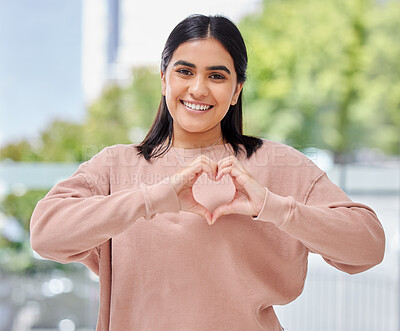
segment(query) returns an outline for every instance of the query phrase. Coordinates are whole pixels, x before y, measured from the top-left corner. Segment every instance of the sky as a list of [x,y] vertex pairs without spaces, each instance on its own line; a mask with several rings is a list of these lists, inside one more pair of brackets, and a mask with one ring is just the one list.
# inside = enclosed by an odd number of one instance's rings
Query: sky
[[[104,77],[100,71],[102,58],[97,50],[103,48],[102,39],[98,39],[107,27],[90,20],[105,14],[101,4],[103,0],[0,0],[0,147],[26,139],[34,141],[47,126],[55,119],[82,122],[86,112],[84,104],[89,100],[88,91],[92,87],[97,88]],[[182,19],[191,13],[224,14],[235,21],[247,11],[251,11],[260,0],[204,0],[200,2],[192,2],[185,0],[171,0],[163,2],[156,0],[148,0],[144,2],[133,0],[121,0],[121,18],[126,26],[121,33],[120,63],[128,66],[159,61],[162,48],[171,29]],[[83,12],[87,21],[83,23]],[[148,12],[152,12],[150,20]]]
[[42,128],[43,130],[53,118],[67,118],[72,121],[81,121],[83,114],[81,80],[81,5],[80,0],[70,0],[66,1],[56,0],[0,0],[0,146],[13,142],[25,137],[34,139]]

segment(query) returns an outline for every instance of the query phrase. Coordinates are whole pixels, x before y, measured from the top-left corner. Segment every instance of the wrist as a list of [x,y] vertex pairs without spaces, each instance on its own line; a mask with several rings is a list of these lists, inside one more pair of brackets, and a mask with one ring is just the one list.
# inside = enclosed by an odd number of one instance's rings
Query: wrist
[[179,213],[180,209],[179,201],[173,184],[171,183],[170,178],[167,177],[159,183],[148,186],[142,184],[141,186],[143,189],[145,199],[146,207],[147,214],[149,218],[153,217],[155,213],[162,213],[166,212]]

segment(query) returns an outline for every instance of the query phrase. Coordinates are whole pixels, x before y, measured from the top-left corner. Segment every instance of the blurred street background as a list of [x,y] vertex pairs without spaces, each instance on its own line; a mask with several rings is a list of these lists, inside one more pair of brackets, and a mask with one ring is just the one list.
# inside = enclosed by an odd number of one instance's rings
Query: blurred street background
[[307,155],[354,200],[372,206],[384,226],[387,242],[384,262],[366,272],[350,276],[331,267],[317,255],[309,255],[309,270],[304,291],[292,304],[274,307],[285,330],[306,331],[400,331],[399,251],[400,215],[400,0],[205,0],[193,3],[181,0],[158,1],[112,0],[0,0],[0,331],[54,331],[95,331],[98,306],[98,278],[79,264],[64,265],[42,259],[31,249],[29,239],[29,221],[35,205],[57,182],[70,176],[79,165],[107,146],[141,142],[147,132],[156,113],[161,95],[160,58],[165,41],[174,26],[190,13],[224,14],[236,23],[244,36],[249,56],[248,79],[244,86],[244,132],[248,134],[289,144]]

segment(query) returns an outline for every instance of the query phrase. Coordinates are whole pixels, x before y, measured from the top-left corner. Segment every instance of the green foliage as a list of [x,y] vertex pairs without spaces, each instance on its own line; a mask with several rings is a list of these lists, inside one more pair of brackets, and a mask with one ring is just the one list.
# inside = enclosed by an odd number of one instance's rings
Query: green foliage
[[22,228],[23,234],[21,240],[12,240],[8,238],[0,233],[0,269],[1,273],[30,273],[55,269],[72,270],[77,267],[74,265],[63,265],[45,260],[37,260],[33,258],[29,238],[29,222],[34,208],[39,200],[43,198],[47,192],[46,190],[31,190],[22,195],[9,194],[1,201],[0,210],[3,217],[16,219]]
[[43,131],[41,135],[40,145],[38,145],[36,149],[37,153],[40,157],[40,161],[50,162],[67,162],[82,161],[83,157],[81,143],[84,135],[81,124],[65,122],[57,120],[52,122],[50,126]]
[[161,97],[160,71],[155,67],[140,67],[135,69],[132,84],[127,88],[127,93],[132,99],[130,112],[132,113],[133,117],[132,116],[133,121],[132,126],[135,126],[145,128],[149,128],[155,117]]
[[391,154],[400,154],[400,39],[399,2],[380,3],[367,0],[333,0],[329,1],[309,0],[298,0],[276,1],[265,0],[262,12],[246,17],[239,26],[244,36],[249,52],[249,64],[244,113],[246,126],[251,134],[266,136],[271,139],[286,142],[297,147],[315,146],[330,149],[340,156],[360,147],[377,147]]
[[78,162],[86,161],[104,147],[116,144],[131,143],[138,138],[132,135],[132,130],[136,128],[148,129],[155,116],[161,96],[160,72],[153,67],[140,67],[133,70],[131,83],[127,86],[113,85],[107,86],[98,100],[89,106],[85,121],[79,124],[58,120],[54,120],[40,135],[36,141],[23,140],[3,147],[0,151],[0,160],[9,159],[16,161]]
[[16,244],[11,242],[5,242],[4,238],[0,238],[0,248],[1,246],[0,255],[0,269],[4,274],[5,272],[12,273],[26,273],[35,268],[34,265],[34,261],[30,253],[30,249],[29,240]]
[[137,128],[148,128],[151,124],[155,116],[161,95],[160,74],[152,67],[141,67],[134,69],[131,84],[125,87],[114,85],[107,87],[104,91],[100,99],[89,108],[88,119],[84,126],[84,131],[86,135],[85,141],[88,146],[96,146],[100,149],[104,147],[119,143],[124,144],[132,143],[135,139],[132,135],[132,129]]
[[29,232],[29,221],[31,217],[34,208],[39,200],[43,198],[48,191],[42,190],[30,190],[21,196],[18,196],[12,193],[6,196],[4,200],[1,203],[1,209],[4,214],[12,216],[19,220],[23,228],[27,232]]
[[110,86],[104,90],[102,97],[93,104],[89,109],[87,122],[85,123],[84,127],[86,135],[86,143],[97,146],[101,149],[106,145],[113,145],[119,143],[129,143],[129,126],[127,108],[125,103],[124,105],[124,90],[118,86]]
[[37,161],[41,158],[37,155],[32,146],[27,140],[23,140],[18,142],[4,146],[0,151],[0,159],[6,159],[17,160],[22,162]]

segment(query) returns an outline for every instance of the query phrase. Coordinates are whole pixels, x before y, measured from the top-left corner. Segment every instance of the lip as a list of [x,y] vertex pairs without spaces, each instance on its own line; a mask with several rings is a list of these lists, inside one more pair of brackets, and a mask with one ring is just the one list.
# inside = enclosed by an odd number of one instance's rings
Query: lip
[[205,110],[194,110],[184,105],[183,100],[180,100],[181,103],[186,110],[192,113],[197,114],[202,114],[206,113],[214,107],[215,106],[213,106],[209,104],[194,102],[192,102],[185,100],[184,101],[189,103],[208,106],[212,106],[209,109]]

